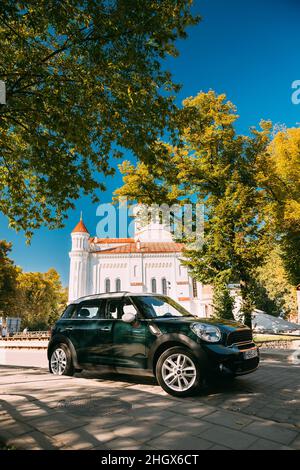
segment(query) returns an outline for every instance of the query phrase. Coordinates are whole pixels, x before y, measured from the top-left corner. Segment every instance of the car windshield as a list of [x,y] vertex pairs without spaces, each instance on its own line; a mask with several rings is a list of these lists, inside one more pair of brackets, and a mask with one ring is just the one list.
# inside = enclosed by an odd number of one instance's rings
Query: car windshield
[[171,299],[167,297],[163,296],[134,296],[133,300],[136,305],[141,313],[147,318],[167,318],[176,317],[193,316],[180,305]]

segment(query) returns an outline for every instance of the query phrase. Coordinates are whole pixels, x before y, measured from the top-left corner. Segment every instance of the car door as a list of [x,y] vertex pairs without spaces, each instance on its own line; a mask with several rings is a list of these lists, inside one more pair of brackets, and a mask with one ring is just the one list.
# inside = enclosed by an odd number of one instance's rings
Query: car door
[[105,318],[105,310],[106,302],[103,298],[91,301],[84,301],[78,304],[72,317],[72,320],[69,324],[66,333],[73,344],[77,353],[78,362],[81,364],[98,364],[109,365],[113,363],[112,356],[113,341],[112,334],[112,328],[113,322],[111,318]]
[[114,364],[116,367],[131,368],[136,368],[147,369],[147,361],[145,343],[145,332],[148,324],[143,320],[137,317],[137,321],[133,324],[129,324],[122,321],[123,309],[125,305],[132,307],[132,311],[137,311],[128,297],[125,297],[117,299],[112,299],[108,302],[107,309],[111,311],[115,311],[116,318],[114,322],[113,331],[113,344]]

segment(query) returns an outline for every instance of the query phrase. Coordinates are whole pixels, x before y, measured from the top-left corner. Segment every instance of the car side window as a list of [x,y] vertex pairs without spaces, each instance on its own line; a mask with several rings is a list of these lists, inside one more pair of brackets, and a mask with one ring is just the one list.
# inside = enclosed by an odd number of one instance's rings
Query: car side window
[[70,304],[70,306],[69,304],[63,313],[61,317],[63,319],[70,319],[72,317],[74,310],[76,306],[74,304]]
[[106,315],[106,319],[117,319],[118,317],[118,310],[120,299],[114,299],[107,302]]
[[138,313],[136,308],[128,297],[124,297],[126,298],[123,298],[121,303],[120,306],[120,318],[122,318],[122,316],[125,312],[124,313],[124,308],[125,306],[129,306],[131,307],[130,310],[131,312],[135,312],[137,315]]
[[103,306],[103,302],[99,301],[97,302],[84,302],[78,305],[73,317],[75,319],[94,319],[101,318],[101,314]]
[[106,318],[109,319],[121,319],[124,312],[122,308],[126,305],[131,305],[133,310],[136,310],[132,303],[131,303],[130,299],[125,297],[126,298],[121,298],[109,300],[107,303],[106,314]]

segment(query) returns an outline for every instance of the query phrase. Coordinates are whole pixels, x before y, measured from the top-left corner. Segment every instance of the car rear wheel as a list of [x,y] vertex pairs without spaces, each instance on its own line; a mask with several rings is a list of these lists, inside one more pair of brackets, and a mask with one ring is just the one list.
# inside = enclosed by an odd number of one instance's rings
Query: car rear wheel
[[65,375],[70,376],[74,374],[74,368],[71,354],[69,348],[64,344],[62,343],[55,346],[52,350],[49,362],[49,371],[55,375]]
[[168,393],[173,396],[182,397],[191,395],[198,391],[201,385],[201,376],[199,364],[193,354],[188,349],[180,347],[174,347],[165,351],[159,358],[156,367],[156,377],[161,387]]

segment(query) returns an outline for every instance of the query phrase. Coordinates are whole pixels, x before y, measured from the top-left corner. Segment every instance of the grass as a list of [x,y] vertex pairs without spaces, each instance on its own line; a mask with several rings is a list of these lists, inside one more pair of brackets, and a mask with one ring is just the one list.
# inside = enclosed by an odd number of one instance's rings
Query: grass
[[254,335],[254,341],[257,343],[284,341],[289,341],[300,340],[300,336],[284,335],[260,334],[256,334],[258,335]]

